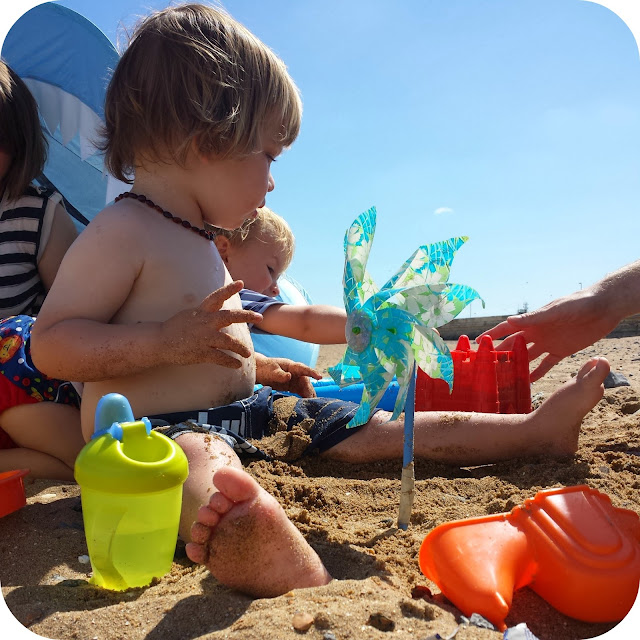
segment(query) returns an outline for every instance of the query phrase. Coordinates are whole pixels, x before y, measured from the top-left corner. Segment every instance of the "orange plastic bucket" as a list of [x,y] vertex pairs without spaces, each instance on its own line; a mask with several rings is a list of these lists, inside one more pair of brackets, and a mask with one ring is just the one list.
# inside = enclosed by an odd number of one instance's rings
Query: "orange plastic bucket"
[[0,518],[19,509],[26,504],[26,500],[23,481],[23,477],[29,473],[27,469],[4,472],[0,472]]
[[567,615],[586,622],[615,622],[624,618],[634,603],[640,579],[640,519],[635,512],[613,507],[608,496],[586,486],[543,490],[508,513],[447,523],[433,529],[423,541],[419,556],[420,568],[464,614],[479,613],[503,630],[514,592],[518,588],[528,586],[555,608]]

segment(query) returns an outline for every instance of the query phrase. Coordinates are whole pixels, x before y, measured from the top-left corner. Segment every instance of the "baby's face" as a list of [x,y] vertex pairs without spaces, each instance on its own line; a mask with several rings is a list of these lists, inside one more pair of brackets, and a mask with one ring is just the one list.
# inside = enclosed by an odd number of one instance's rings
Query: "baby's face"
[[248,239],[239,246],[229,248],[226,264],[230,274],[234,280],[242,280],[246,288],[271,297],[278,295],[279,291],[277,281],[285,269],[284,259],[281,248],[270,239],[260,237]]
[[267,128],[260,137],[258,148],[247,155],[220,158],[215,156],[207,157],[200,155],[197,163],[189,169],[191,179],[198,191],[200,202],[206,203],[206,207],[202,207],[205,221],[215,226],[230,230],[238,228],[247,220],[257,215],[257,209],[265,205],[265,196],[275,188],[275,182],[271,174],[271,165],[282,151],[282,145],[276,141],[277,132]]

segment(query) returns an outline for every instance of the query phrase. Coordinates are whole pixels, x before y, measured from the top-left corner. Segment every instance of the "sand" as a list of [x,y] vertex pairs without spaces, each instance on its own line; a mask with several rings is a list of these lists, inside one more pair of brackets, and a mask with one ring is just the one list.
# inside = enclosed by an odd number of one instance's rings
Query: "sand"
[[[573,375],[590,354],[607,355],[613,369],[627,376],[632,386],[606,390],[604,398],[584,420],[578,455],[564,460],[519,460],[467,470],[418,460],[416,467],[416,495],[410,529],[396,531],[400,462],[352,466],[309,459],[296,464],[253,462],[247,469],[282,503],[287,513],[317,551],[336,580],[322,588],[298,590],[274,599],[252,599],[221,587],[202,567],[192,565],[179,544],[171,573],[149,587],[115,594],[86,584],[91,566],[78,561],[87,551],[83,531],[78,486],[37,480],[27,485],[28,506],[0,520],[0,580],[7,605],[20,622],[41,637],[65,639],[178,639],[215,638],[275,640],[305,636],[311,640],[395,638],[399,640],[422,639],[436,633],[446,638],[458,625],[460,614],[420,572],[416,558],[422,540],[433,527],[446,521],[507,511],[544,488],[585,484],[609,495],[614,505],[640,512],[640,337],[606,339],[561,363],[533,387],[533,394],[548,394]],[[597,637],[616,625],[585,623],[561,615],[527,587],[516,592],[507,623],[510,627],[524,621],[540,640],[570,640]],[[500,639],[503,633],[475,627],[460,628],[455,640]],[[321,370],[338,360],[341,347],[324,347],[317,367]],[[306,632],[293,630],[296,613],[314,621]],[[412,598],[415,587],[429,587],[433,597]]]

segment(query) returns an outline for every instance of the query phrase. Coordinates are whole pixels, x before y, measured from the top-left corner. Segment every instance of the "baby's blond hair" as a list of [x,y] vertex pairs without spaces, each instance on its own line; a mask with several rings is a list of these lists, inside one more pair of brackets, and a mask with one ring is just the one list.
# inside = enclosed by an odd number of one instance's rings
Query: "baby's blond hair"
[[208,156],[233,157],[248,154],[258,149],[260,136],[268,125],[279,128],[277,142],[286,147],[292,144],[299,132],[302,108],[298,90],[279,57],[242,25],[221,10],[200,4],[184,4],[153,13],[139,24],[115,70],[106,95],[102,149],[107,167],[116,178],[129,182],[136,165],[147,161],[183,164],[193,143],[202,154]]
[[288,267],[293,257],[295,249],[295,238],[291,229],[286,220],[267,207],[263,207],[257,210],[257,216],[245,222],[240,228],[233,230],[226,230],[208,225],[207,228],[212,230],[217,235],[222,235],[228,238],[231,245],[235,247],[249,241],[261,242],[275,245],[281,253],[283,263],[282,267],[283,271]]

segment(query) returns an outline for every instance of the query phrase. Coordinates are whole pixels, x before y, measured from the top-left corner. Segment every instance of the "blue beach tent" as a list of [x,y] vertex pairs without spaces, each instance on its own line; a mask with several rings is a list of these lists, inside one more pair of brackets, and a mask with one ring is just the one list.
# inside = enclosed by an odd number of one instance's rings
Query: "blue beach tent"
[[25,82],[37,101],[49,146],[48,159],[40,182],[44,185],[52,185],[64,195],[68,211],[73,215],[80,229],[117,194],[131,188],[104,172],[102,154],[94,147],[104,116],[103,104],[107,85],[119,57],[114,45],[95,25],[74,11],[54,3],[44,3],[33,8],[18,19],[6,35],[1,51],[2,58]]

